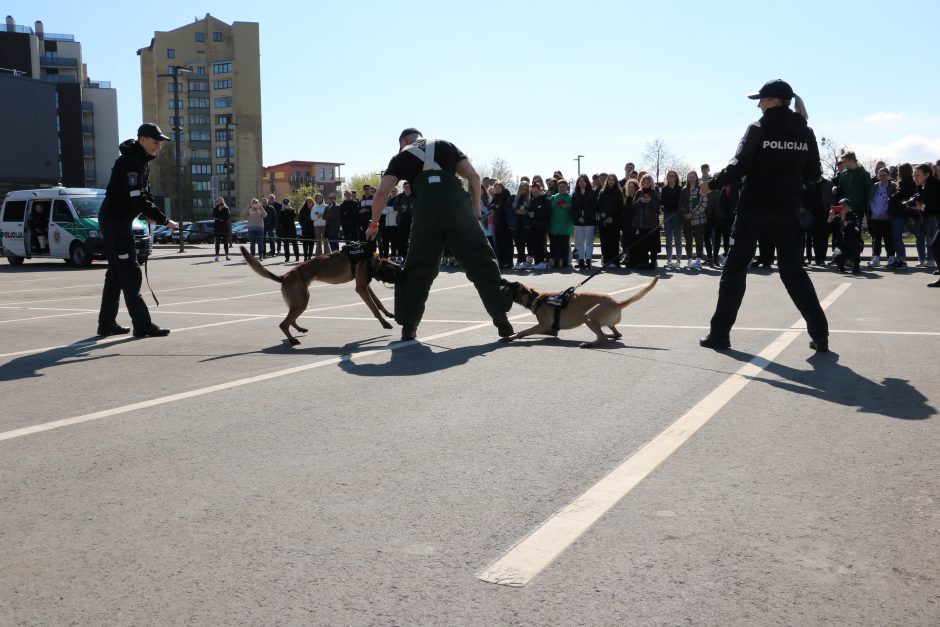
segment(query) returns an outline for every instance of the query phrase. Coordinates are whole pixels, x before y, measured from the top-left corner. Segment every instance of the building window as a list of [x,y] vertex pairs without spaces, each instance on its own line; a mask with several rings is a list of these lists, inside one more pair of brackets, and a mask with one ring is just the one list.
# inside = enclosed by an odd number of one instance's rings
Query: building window
[[198,75],[202,76],[206,75],[206,67],[204,66],[197,66],[195,69],[195,74]]
[[205,33],[203,32],[196,32],[195,35],[195,41],[199,43],[205,42]]
[[189,98],[190,107],[201,108],[209,108],[209,98]]
[[[216,158],[226,158],[226,148],[223,146],[216,148]],[[228,151],[229,153],[228,157],[234,157],[235,153],[235,147],[229,147]]]
[[229,63],[219,63],[213,65],[213,73],[215,74],[230,73],[232,70],[232,65],[229,61]]
[[319,168],[319,179],[321,180],[325,180],[326,178],[326,169],[324,168]]
[[189,91],[208,91],[209,85],[208,81],[191,80],[189,83]]
[[174,127],[180,127],[184,126],[185,119],[181,116],[178,117],[174,116],[170,116],[170,124],[171,128]]
[[231,121],[231,114],[223,114],[221,115],[215,115],[216,125],[224,125]]
[[232,106],[232,96],[217,98],[214,100],[216,108],[228,108]]
[[215,31],[217,32],[213,32],[213,41],[218,42],[219,42],[223,41],[223,37],[221,32]]
[[176,105],[174,103],[178,104],[178,105],[181,110],[184,106],[184,104],[183,100],[178,100],[170,99],[168,102],[169,108],[170,110],[174,110]]
[[225,164],[216,164],[216,174],[226,174],[230,171],[234,172],[234,163],[228,169]]
[[191,141],[210,141],[210,133],[207,131],[191,131]]
[[192,189],[195,191],[210,191],[210,181],[192,181]]
[[216,80],[214,83],[214,89],[227,89],[232,88],[232,79],[225,79],[223,80]]
[[192,151],[192,158],[209,159],[209,149],[198,149]]
[[207,115],[190,115],[190,123],[194,125],[210,125],[210,117]]
[[208,164],[191,164],[191,174],[211,174],[211,166]]
[[226,129],[216,129],[215,134],[215,140],[223,142],[227,140],[231,141],[234,140],[234,129],[229,129],[226,139]]
[[171,139],[176,142],[181,143],[185,141],[185,132],[175,132],[175,131],[170,134]]
[[175,49],[167,49],[167,58],[172,59],[176,58],[175,57]]

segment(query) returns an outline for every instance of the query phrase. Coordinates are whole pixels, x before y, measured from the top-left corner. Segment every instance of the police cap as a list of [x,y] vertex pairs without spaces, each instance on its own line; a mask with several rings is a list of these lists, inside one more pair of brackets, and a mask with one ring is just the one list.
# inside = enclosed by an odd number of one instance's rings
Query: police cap
[[783,100],[788,100],[794,98],[794,93],[790,85],[781,79],[775,79],[765,83],[757,93],[751,94],[747,98],[752,99],[775,98]]
[[170,139],[168,136],[164,135],[159,127],[153,123],[145,123],[140,125],[137,132],[138,137],[145,137],[161,141],[166,141]]

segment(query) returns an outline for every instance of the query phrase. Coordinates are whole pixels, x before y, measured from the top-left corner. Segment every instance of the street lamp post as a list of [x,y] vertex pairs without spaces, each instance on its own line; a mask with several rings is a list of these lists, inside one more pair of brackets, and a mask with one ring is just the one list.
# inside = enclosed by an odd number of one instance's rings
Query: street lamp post
[[170,74],[159,74],[160,77],[168,77],[173,79],[174,121],[173,127],[175,146],[175,163],[177,186],[176,200],[179,226],[179,252],[184,253],[183,220],[182,198],[183,194],[183,179],[181,169],[181,136],[182,128],[179,111],[180,94],[179,85],[179,73],[192,73],[192,68],[173,65],[169,67]]
[[579,178],[581,173],[580,170],[580,160],[585,156],[580,154],[573,160],[577,161],[577,174]]
[[232,192],[231,176],[233,163],[231,161],[230,147],[231,133],[231,127],[236,127],[239,125],[231,121],[231,116],[226,116],[225,129],[225,160],[224,165],[226,169],[226,196],[234,206],[234,195]]

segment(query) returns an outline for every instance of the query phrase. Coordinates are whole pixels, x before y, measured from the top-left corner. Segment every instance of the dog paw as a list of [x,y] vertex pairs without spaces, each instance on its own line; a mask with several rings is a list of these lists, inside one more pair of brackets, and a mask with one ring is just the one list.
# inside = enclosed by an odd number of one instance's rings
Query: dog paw
[[383,328],[388,329],[392,329],[393,327],[393,325],[387,322],[383,322],[382,324]]
[[579,348],[592,348],[593,344],[589,342],[583,342],[579,344]]
[[299,332],[304,333],[308,333],[308,329],[301,327],[296,327]]

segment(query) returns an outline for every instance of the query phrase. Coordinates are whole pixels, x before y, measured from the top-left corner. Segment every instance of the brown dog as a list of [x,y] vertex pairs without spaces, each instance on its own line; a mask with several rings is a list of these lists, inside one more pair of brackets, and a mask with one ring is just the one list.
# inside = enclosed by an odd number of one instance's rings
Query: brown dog
[[[622,335],[615,327],[621,320],[621,313],[624,308],[641,299],[652,290],[658,281],[658,277],[654,277],[652,281],[645,286],[635,295],[623,301],[618,301],[607,293],[583,291],[572,294],[566,307],[559,308],[545,302],[550,297],[560,292],[541,292],[518,282],[509,282],[514,302],[528,309],[534,313],[538,321],[536,325],[503,339],[506,342],[536,334],[543,334],[557,337],[559,329],[569,330],[584,324],[596,334],[596,339],[592,342],[584,342],[578,345],[582,348],[598,347],[609,340],[619,339]],[[606,335],[601,327],[607,327],[612,331],[612,335]],[[558,316],[556,325],[556,311]]]
[[282,284],[281,293],[289,308],[287,317],[278,325],[293,346],[300,342],[290,334],[290,326],[305,334],[308,330],[297,325],[296,321],[306,309],[310,298],[308,286],[314,280],[330,284],[340,284],[355,280],[355,290],[385,329],[391,329],[392,325],[381,314],[394,318],[393,314],[387,310],[368,285],[374,277],[382,281],[395,283],[401,274],[401,267],[386,259],[379,258],[377,252],[360,248],[362,259],[354,265],[351,257],[345,248],[327,255],[317,256],[298,265],[284,275],[278,276],[269,271],[242,246],[241,251],[249,266],[260,275]]

